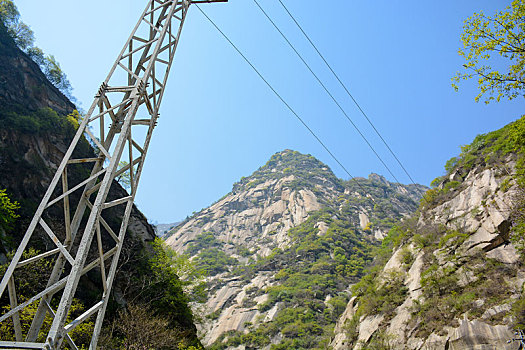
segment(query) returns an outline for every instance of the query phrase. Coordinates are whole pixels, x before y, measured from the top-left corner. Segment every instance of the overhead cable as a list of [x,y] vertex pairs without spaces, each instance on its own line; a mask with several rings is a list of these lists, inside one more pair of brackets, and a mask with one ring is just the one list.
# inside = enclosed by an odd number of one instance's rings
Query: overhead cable
[[279,2],[306,38],[329,69],[341,86],[342,86],[346,93],[352,100],[384,144],[397,162],[403,170],[413,184],[416,185],[414,180],[400,160],[395,153],[391,148],[359,104],[350,92],[349,90],[329,63],[299,23],[289,10],[285,5],[282,0],[278,0]]
[[[198,5],[196,5],[199,10],[216,29],[220,33],[255,72],[261,79],[270,89],[287,108],[301,123],[310,133],[325,150],[344,171],[365,193],[367,192],[357,180],[350,173],[334,154],[306,123],[284,98],[280,95],[277,91],[248,58],[242,52],[218,26]],[[374,202],[376,201],[372,198],[371,198]]]
[[399,181],[388,166],[374,148],[368,140],[351,118],[339,102],[329,90],[307,62],[281,30],[271,18],[268,14],[261,6],[257,0],[253,0],[254,2],[266,17],[287,43],[304,64],[317,81],[329,96],[358,133],[368,146],[394,179],[397,183],[401,183]]

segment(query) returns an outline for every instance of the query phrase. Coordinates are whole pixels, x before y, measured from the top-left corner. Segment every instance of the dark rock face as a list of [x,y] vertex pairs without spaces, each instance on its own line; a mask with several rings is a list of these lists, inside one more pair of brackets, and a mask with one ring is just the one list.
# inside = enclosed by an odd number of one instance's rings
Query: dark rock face
[[0,22],[0,110],[10,109],[35,111],[42,108],[49,107],[62,115],[66,115],[70,113],[75,109],[75,105],[71,102],[54,86],[50,83],[42,73],[38,65],[34,62],[25,54],[18,49],[7,33],[4,25]]
[[[10,198],[20,204],[19,217],[13,229],[6,233],[8,238],[7,242],[0,241],[0,264],[7,263],[6,253],[16,248],[23,236],[32,217],[67,150],[75,132],[71,125],[67,124],[66,116],[75,110],[75,105],[50,83],[37,65],[24,53],[18,49],[7,33],[5,27],[0,21],[0,189],[6,189]],[[147,265],[153,256],[153,249],[146,243],[154,240],[156,236],[154,229],[140,211],[134,205],[129,221],[127,233],[119,268],[114,285],[113,302],[124,307],[130,288],[128,284],[130,278],[141,278],[142,270],[137,269],[139,265]],[[83,303],[101,290],[100,277],[94,278],[87,274],[81,279],[77,296]],[[63,211],[58,205],[45,212],[47,224],[59,235],[63,232]],[[177,328],[194,343],[198,343],[191,313],[186,313],[177,320]],[[119,227],[122,220],[123,211],[112,208],[103,214],[105,219],[114,230]],[[81,179],[80,173],[92,170],[88,165],[78,165],[67,170],[71,188]],[[94,157],[94,151],[84,138],[75,149],[74,157]],[[108,195],[108,201],[127,196],[127,191],[114,181]],[[45,122],[46,113],[51,116],[51,123],[64,124],[70,128],[55,128],[53,124],[33,129],[26,126]],[[47,241],[40,239],[46,235],[36,230],[33,236],[32,246],[39,250]],[[188,310],[185,297],[180,290],[178,305],[181,310]],[[108,318],[116,317],[116,308],[112,307],[107,314]],[[28,121],[21,127],[18,121],[24,118]],[[81,195],[78,191],[70,195],[74,199]],[[0,307],[4,306],[6,300],[2,299]],[[38,119],[42,110],[44,110],[42,119]],[[103,246],[110,242],[103,241]]]
[[[0,131],[0,188],[5,188],[12,198],[22,204],[21,213],[21,225],[15,238],[19,238],[24,230],[24,224],[32,215],[36,206],[40,201],[71,142],[72,135],[63,134],[58,130],[49,130],[42,132],[21,130],[6,124]],[[10,113],[22,114],[34,112],[44,108],[50,108],[63,117],[75,110],[75,105],[48,81],[38,66],[27,55],[17,48],[14,42],[8,35],[4,25],[0,21],[0,120],[3,114]],[[152,241],[155,236],[153,228],[147,223],[147,219],[134,207],[131,220],[134,233],[145,241]],[[75,152],[80,156],[89,157],[93,156],[93,152],[86,140]],[[109,194],[110,198],[118,198],[124,196],[124,189],[115,182]]]

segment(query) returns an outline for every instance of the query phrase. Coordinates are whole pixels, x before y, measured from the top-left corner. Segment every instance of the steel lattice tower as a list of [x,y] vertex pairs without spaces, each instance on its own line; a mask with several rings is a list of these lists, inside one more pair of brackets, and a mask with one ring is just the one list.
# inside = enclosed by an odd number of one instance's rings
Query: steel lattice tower
[[[227,2],[227,0],[149,0],[145,9],[81,123],[42,200],[0,284],[0,298],[8,289],[10,309],[0,317],[0,322],[12,319],[16,341],[3,341],[0,333],[0,348],[23,349],[60,349],[65,340],[73,350],[78,348],[69,334],[75,327],[96,314],[95,325],[89,349],[95,350],[102,325],[137,188],[152,135],[159,116],[159,108],[163,98],[168,77],[189,7],[193,3]],[[19,303],[15,287],[16,269],[52,257],[56,257],[46,288],[26,301]],[[81,276],[91,271],[99,272],[103,289],[101,293],[102,298],[71,322],[66,322]],[[23,260],[23,254],[30,246],[36,229],[49,237],[53,248],[34,257]],[[107,202],[107,195],[116,177],[129,173],[130,185],[129,195]],[[73,155],[85,135],[97,148],[97,156],[90,158],[74,159]],[[23,335],[19,313],[34,302],[39,304],[28,333]],[[71,186],[67,168],[91,163],[91,172]],[[121,211],[122,221],[118,230],[113,230],[101,214],[109,208]],[[63,211],[63,227],[54,229],[44,220],[46,211],[53,209]],[[37,343],[37,338],[42,329],[47,314],[53,318],[45,343]],[[96,258],[87,262],[90,249],[96,252]],[[56,311],[52,307],[54,297],[60,300]],[[129,162],[125,167],[118,167],[122,160]],[[109,240],[112,247],[104,249],[104,243]]]

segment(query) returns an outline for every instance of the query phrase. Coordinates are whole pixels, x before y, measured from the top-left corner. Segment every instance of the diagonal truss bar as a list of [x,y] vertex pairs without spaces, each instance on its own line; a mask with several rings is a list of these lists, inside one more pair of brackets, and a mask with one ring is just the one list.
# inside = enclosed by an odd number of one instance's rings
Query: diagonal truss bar
[[[72,350],[78,350],[78,348],[70,336],[66,332],[66,340],[70,346]],[[55,317],[55,314],[52,308],[47,301],[44,301],[45,305],[46,308],[53,318]]]
[[85,180],[76,186],[69,190],[68,190],[58,197],[51,201],[47,204],[46,208],[48,208],[52,206],[63,199],[84,186],[91,181],[96,180],[101,175],[105,172],[105,168],[94,175]]
[[57,248],[50,251],[40,254],[36,256],[23,261],[18,263],[16,267],[19,268],[32,263],[40,260],[47,257],[51,256],[61,251],[59,250],[61,249]]
[[104,300],[100,301],[81,315],[79,316],[69,324],[65,327],[66,333],[71,331],[74,329],[84,321],[94,314],[99,311],[104,304]]
[[[0,323],[6,320],[10,317],[22,310],[29,305],[45,296],[46,295],[51,293],[55,293],[60,290],[64,287],[67,280],[67,276],[47,288],[11,310],[0,317]],[[83,275],[94,269],[96,267],[98,267],[100,262],[98,258],[89,264],[83,269],[82,274]],[[114,256],[117,251],[116,247],[104,253],[104,261]]]
[[61,244],[60,240],[58,238],[51,229],[46,223],[43,219],[40,219],[40,224],[48,235],[58,248],[59,249],[61,254],[63,254],[68,261],[72,265],[75,263],[75,259],[71,256],[65,246]]
[[[73,349],[77,346],[67,333],[96,314],[95,325],[89,349],[95,350],[110,295],[136,192],[153,132],[159,116],[159,109],[189,7],[193,3],[228,2],[224,0],[193,1],[188,0],[147,0],[147,5],[83,119],[38,208],[0,284],[0,297],[8,290],[12,308],[0,316],[0,323],[12,318],[15,323],[16,342],[3,341],[0,333],[0,347],[36,349],[60,349],[65,339]],[[45,290],[19,302],[16,295],[15,268],[26,268],[43,259],[56,259]],[[102,277],[101,300],[67,326],[66,322],[81,276],[96,268]],[[44,236],[55,244],[57,248],[22,259],[38,228],[43,229]],[[131,178],[131,188],[129,196],[108,200],[108,194],[117,177],[128,171]],[[38,308],[24,341],[17,317],[22,310],[38,301]],[[72,156],[86,136],[101,152],[97,155]],[[120,228],[116,231],[101,217],[104,210],[111,211],[123,211]],[[44,221],[47,211],[58,206],[63,214],[63,225]],[[54,318],[44,344],[36,342],[47,314]],[[68,176],[74,171],[69,167],[84,167],[84,172],[76,172],[78,178]],[[130,163],[123,167],[118,164],[124,159]],[[109,242],[114,247],[104,248],[104,242]],[[95,249],[91,249],[95,235],[97,239]],[[51,302],[57,295],[61,296],[59,302]],[[139,113],[148,117],[140,119],[135,119]],[[87,173],[79,180],[78,173]],[[49,306],[58,304],[56,311]],[[66,269],[67,262],[71,265],[71,270]],[[40,229],[37,234],[43,236]]]

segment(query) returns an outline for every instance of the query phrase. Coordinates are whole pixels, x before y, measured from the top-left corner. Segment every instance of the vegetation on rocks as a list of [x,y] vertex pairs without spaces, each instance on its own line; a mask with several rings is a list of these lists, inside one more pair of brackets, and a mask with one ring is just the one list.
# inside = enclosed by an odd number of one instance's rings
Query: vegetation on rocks
[[45,134],[55,133],[62,136],[65,140],[73,137],[79,125],[80,114],[77,110],[65,117],[59,116],[58,113],[50,108],[45,108],[34,112],[30,112],[22,114],[11,111],[0,113],[0,127],[1,127],[7,130],[13,130],[26,134],[47,135]]
[[387,275],[377,279],[377,272],[372,270],[372,273],[368,274],[357,284],[352,287],[353,294],[358,297],[359,303],[358,314],[363,315],[383,314],[387,318],[391,318],[396,308],[404,302],[408,290],[404,284],[404,280],[405,276],[400,272],[396,271],[389,271]]
[[[431,184],[433,188],[425,193],[422,203],[423,207],[434,206],[446,200],[448,194],[460,188],[462,182],[454,179],[462,179],[475,167],[480,169],[489,168],[498,168],[508,175],[512,175],[503,186],[502,190],[506,191],[512,180],[516,181],[521,187],[525,186],[525,115],[519,119],[495,131],[476,136],[472,143],[461,147],[461,152],[459,156],[451,158],[445,165],[446,174],[433,180]],[[516,161],[515,174],[510,174],[510,170],[506,164],[510,161]]]
[[[498,130],[485,134],[478,135],[471,144],[461,147],[461,154],[457,157],[451,158],[446,165],[447,174],[432,181],[435,187],[426,193],[423,205],[427,203],[441,203],[452,187],[459,187],[459,182],[447,180],[455,172],[462,177],[475,167],[482,168],[490,167],[503,169],[503,171],[508,177],[502,185],[501,190],[506,191],[514,181],[518,186],[518,193],[514,199],[514,206],[511,218],[513,222],[511,239],[523,253],[524,246],[521,242],[525,241],[525,204],[522,198],[525,190],[525,115],[519,119]],[[510,161],[515,161],[514,173],[505,165]]]
[[[466,258],[454,252],[470,234],[453,229],[440,236],[440,241],[431,243],[426,250],[433,251],[444,247],[448,248],[449,268],[440,268],[433,255],[428,254],[432,261],[422,276],[422,282],[424,301],[417,305],[414,312],[417,316],[419,332],[427,335],[465,313],[469,314],[473,317],[479,317],[483,311],[495,305],[507,302],[511,288],[506,280],[516,275],[516,267],[504,265],[481,254],[476,257]],[[517,184],[516,192],[511,210],[511,221],[510,239],[523,257],[525,234],[525,203],[523,199],[525,184],[525,116],[500,129],[486,134],[478,135],[471,144],[461,147],[461,154],[448,161],[446,165],[447,174],[435,180],[436,188],[428,192],[425,198],[431,197],[429,202],[431,206],[444,201],[451,183],[457,188],[456,181],[448,180],[453,173],[463,177],[473,169],[496,168],[503,169],[503,173],[506,178],[499,190],[504,192],[508,190],[513,183]],[[514,317],[516,326],[521,328],[525,322],[523,311],[523,295],[513,305],[511,313]],[[457,278],[459,271],[474,275],[473,279],[468,284],[459,286]],[[514,170],[507,166],[508,161],[515,162]],[[484,300],[483,305],[479,305],[479,300]]]
[[[246,335],[241,332],[229,334],[224,338],[217,341],[210,349],[221,349],[242,344],[252,348],[258,348],[270,344],[270,340],[278,335],[283,338],[276,344],[272,344],[270,349],[325,349],[328,345],[334,325],[346,307],[348,297],[344,291],[349,284],[354,283],[363,275],[365,267],[372,261],[372,252],[375,242],[365,239],[359,229],[354,226],[350,220],[331,210],[328,209],[312,213],[306,222],[290,230],[289,234],[292,238],[292,244],[286,249],[277,249],[270,255],[246,266],[239,267],[234,273],[240,273],[243,278],[248,280],[261,271],[279,271],[275,276],[276,284],[261,291],[269,296],[265,303],[258,305],[259,311],[266,311],[278,304],[283,308],[272,321],[253,326]],[[385,287],[384,292],[390,294],[399,287],[397,278],[389,287]],[[326,233],[321,234],[317,226],[320,221],[328,226]]]
[[7,32],[11,37],[19,48],[27,54],[34,62],[38,64],[48,80],[66,96],[70,99],[74,100],[72,93],[72,87],[66,75],[62,70],[58,62],[53,55],[47,55],[38,47],[34,46],[35,38],[34,33],[28,25],[21,21],[20,14],[16,6],[12,0],[0,0],[0,20],[7,29]]
[[[0,277],[4,275],[14,251],[21,239],[53,173],[54,169],[78,128],[80,115],[69,100],[50,85],[42,73],[27,57],[34,48],[30,39],[25,53],[21,52],[13,41],[13,37],[19,46],[23,37],[17,35],[16,28],[28,28],[19,21],[19,15],[11,0],[0,0],[0,54],[6,58],[0,66],[10,88],[23,77],[24,84],[30,82],[20,94],[8,92],[10,100],[0,105]],[[129,228],[121,255],[103,330],[104,338],[100,343],[107,349],[180,349],[190,350],[203,349],[196,335],[193,314],[188,304],[202,295],[202,286],[191,281],[194,277],[190,262],[175,255],[160,241],[148,243],[154,236],[153,229],[137,209],[133,208],[131,215],[137,225]],[[19,302],[23,302],[45,289],[54,261],[52,256],[16,269],[14,280]],[[73,320],[101,299],[102,281],[88,273],[81,278],[69,320]],[[28,259],[48,250],[51,243],[43,232],[37,230],[22,259]],[[94,316],[69,333],[80,348],[84,348],[90,343]],[[26,334],[38,306],[37,301],[20,312],[22,331]],[[63,214],[61,208],[46,212],[46,221],[59,236],[65,230],[56,223]],[[82,139],[74,154],[76,158],[93,157],[95,152],[87,140]],[[0,324],[1,340],[14,340],[13,322],[8,319]],[[70,185],[74,186],[87,169],[83,164],[69,167]],[[106,222],[113,228],[120,226],[121,218],[109,209],[104,213]],[[50,72],[42,68],[48,79],[60,88],[65,77],[58,69],[55,82]],[[124,190],[115,183],[108,194],[108,200],[123,197]],[[5,292],[0,301],[0,315],[10,310],[8,296]],[[37,341],[44,341],[52,320],[48,315]],[[50,306],[56,310],[60,298],[55,295]],[[20,32],[32,39],[32,32]],[[192,290],[192,298],[185,294],[185,290]],[[137,330],[144,331],[144,337],[140,337]],[[184,272],[185,281],[178,277]],[[6,18],[5,11],[11,13]]]
[[[507,155],[512,155],[522,159],[525,145],[525,115],[519,119],[498,130],[484,134],[478,135],[471,144],[461,147],[461,154],[457,157],[451,159],[447,162],[446,169],[449,174],[454,170],[467,171],[471,169],[475,166],[496,166],[504,164]],[[520,175],[523,169],[518,169]]]
[[[374,248],[371,255],[374,263],[365,270],[361,279],[351,287],[352,296],[356,296],[357,309],[353,317],[346,322],[345,326],[345,330],[349,344],[356,344],[358,337],[359,320],[366,315],[384,315],[383,323],[385,323],[393,317],[395,309],[405,301],[408,290],[404,284],[405,276],[405,271],[389,271],[384,275],[381,274],[385,265],[392,255],[394,251],[408,242],[418,232],[417,227],[417,223],[412,217],[399,223],[393,227],[379,245]],[[409,267],[408,262],[413,260],[412,254],[408,249],[401,256],[403,267]],[[377,346],[385,341],[384,337],[377,338],[373,342],[377,345],[369,344],[365,346]]]
[[[495,260],[486,258],[481,254],[477,257],[473,258],[459,266],[452,266],[448,268],[440,268],[437,263],[433,263],[423,274],[421,279],[423,295],[423,299],[415,305],[413,322],[417,322],[418,334],[424,337],[433,332],[440,332],[444,326],[458,326],[457,319],[464,314],[471,318],[479,318],[489,308],[509,301],[512,289],[505,279],[515,277],[517,270],[513,267],[505,265]],[[473,275],[471,279],[467,285],[461,284],[459,280],[460,273]]]
[[10,231],[14,222],[20,216],[16,213],[19,208],[19,204],[15,201],[13,202],[8,196],[5,189],[0,189],[0,248],[7,242],[3,242],[6,238],[5,234]]
[[[503,180],[497,190],[506,193],[512,186],[514,193],[510,233],[510,240],[517,249],[523,253],[525,207],[523,197],[525,180],[525,116],[496,131],[477,136],[471,144],[462,147],[460,155],[449,160],[445,166],[446,174],[432,182],[433,188],[425,193],[418,212],[409,219],[395,225],[374,253],[374,265],[360,281],[351,288],[358,307],[353,317],[346,322],[347,340],[355,345],[358,339],[359,320],[364,316],[383,315],[382,320],[378,330],[364,348],[376,348],[376,344],[388,344],[389,335],[383,333],[396,308],[406,301],[408,296],[403,271],[410,268],[416,254],[422,257],[423,265],[418,292],[422,295],[414,301],[408,326],[414,336],[424,340],[432,333],[444,336],[447,332],[446,327],[457,327],[459,319],[482,319],[490,324],[506,324],[521,329],[525,323],[523,308],[523,293],[513,285],[522,264],[506,264],[489,257],[483,250],[467,254],[463,245],[472,234],[454,223],[438,224],[434,222],[436,214],[433,210],[451,200],[461,191],[466,189],[465,179],[473,173],[479,173],[487,169],[497,169]],[[395,251],[399,255],[400,265],[394,272],[384,271],[385,265]],[[474,207],[469,215],[476,216],[479,211]],[[481,202],[480,206],[494,204]],[[514,299],[520,292],[522,297]]]

